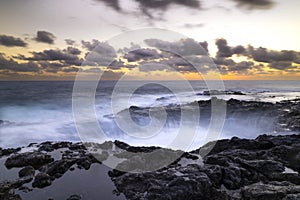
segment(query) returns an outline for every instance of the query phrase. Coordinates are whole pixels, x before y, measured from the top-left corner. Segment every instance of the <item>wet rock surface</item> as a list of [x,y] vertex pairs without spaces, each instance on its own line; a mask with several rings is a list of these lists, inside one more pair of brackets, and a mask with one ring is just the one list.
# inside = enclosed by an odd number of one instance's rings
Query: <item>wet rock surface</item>
[[[249,124],[257,127],[264,132],[269,132],[300,131],[300,99],[288,100],[275,103],[255,101],[245,101],[233,99],[229,99],[228,101],[219,99],[213,96],[211,100],[204,100],[182,105],[173,104],[163,107],[167,114],[167,122],[180,122],[181,111],[189,112],[191,110],[190,114],[195,116],[194,110],[200,109],[200,126],[206,127],[209,123],[211,116],[211,111],[212,105],[217,106],[217,105],[222,106],[226,111],[226,115],[225,128],[233,125],[232,122],[237,122],[232,119],[239,119],[239,122],[242,127],[246,127],[253,128]],[[121,117],[129,112],[133,120],[140,125],[145,125],[150,121],[149,114],[151,109],[151,117],[162,116],[160,114],[162,107],[145,107],[131,106],[131,107],[122,111],[117,114]],[[113,118],[113,116],[106,116],[109,118]],[[242,95],[241,93],[236,95]]]
[[[240,139],[236,137],[229,140],[221,140],[209,143],[200,148],[190,152],[177,151],[156,147],[134,147],[119,141],[97,144],[93,143],[47,142],[39,144],[30,144],[36,149],[26,152],[14,151],[6,157],[5,166],[9,169],[18,169],[17,179],[11,180],[0,180],[0,199],[22,199],[16,191],[22,191],[29,194],[37,188],[45,190],[64,175],[67,171],[82,170],[90,170],[92,165],[101,165],[111,158],[119,160],[115,169],[111,169],[107,174],[116,187],[115,193],[124,194],[127,199],[225,199],[260,199],[265,200],[272,199],[300,199],[300,135],[275,136],[262,135],[254,139]],[[85,199],[74,191],[74,194],[65,199]],[[204,155],[205,149],[212,149],[209,153]],[[59,152],[59,156],[54,155]]]
[[[206,148],[210,145],[215,145],[210,153],[203,158],[203,163],[199,164],[189,157],[190,164],[182,165],[180,161],[162,169],[157,170],[153,172],[139,173],[134,174],[130,173],[121,173],[115,170],[109,174],[120,192],[123,192],[128,199],[254,199],[299,199],[299,173],[300,135],[280,136],[271,136],[263,135],[253,140],[234,138],[230,140],[222,140],[215,143],[210,143],[197,150],[190,152],[191,155],[201,155],[202,150]],[[285,172],[286,167],[292,169],[293,173]],[[187,158],[184,153],[180,160]]]

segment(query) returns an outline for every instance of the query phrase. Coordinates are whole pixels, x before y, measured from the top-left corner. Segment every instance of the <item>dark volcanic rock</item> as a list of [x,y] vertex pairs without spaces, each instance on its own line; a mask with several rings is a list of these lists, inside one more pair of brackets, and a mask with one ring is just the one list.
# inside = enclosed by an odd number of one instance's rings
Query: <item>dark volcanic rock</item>
[[27,177],[25,176],[33,177],[35,173],[35,169],[31,166],[26,166],[28,167],[25,167],[19,171],[19,177]]
[[15,194],[15,191],[12,186],[10,182],[6,181],[2,182],[0,182],[0,200],[21,200],[21,197],[17,194]]
[[40,171],[45,173],[51,176],[57,176],[55,177],[62,175],[69,170],[69,169],[75,162],[75,161],[64,159],[56,161],[55,161],[46,165],[42,167],[41,167]]
[[36,175],[34,180],[32,184],[33,187],[42,188],[46,187],[50,185],[51,185],[51,178],[48,174],[44,173],[40,173]]
[[27,152],[25,153],[13,155],[6,160],[5,165],[7,168],[20,167],[32,166],[36,169],[37,169],[42,166],[55,160],[51,157],[51,156],[44,153],[38,152]]
[[[250,200],[259,199],[263,200],[274,199],[300,199],[300,135],[272,136],[262,135],[254,139],[241,139],[236,137],[209,143],[198,149],[191,152],[185,152],[155,147],[134,147],[120,141],[106,142],[102,144],[88,143],[76,143],[62,142],[58,143],[48,142],[37,145],[40,150],[19,154],[15,152],[6,160],[5,164],[8,168],[17,167],[23,167],[19,172],[19,178],[11,181],[0,182],[0,199],[21,199],[13,192],[16,188],[28,192],[25,183],[32,183],[33,188],[43,188],[51,185],[53,181],[61,177],[69,170],[81,169],[90,170],[91,165],[98,164],[110,157],[120,161],[115,169],[110,170],[108,174],[116,187],[116,193],[123,193],[127,199],[191,199],[234,200],[243,199]],[[209,154],[201,157],[202,149],[212,148]],[[67,199],[80,199],[83,197],[76,195],[72,195]],[[56,156],[56,161],[51,157],[55,152],[60,152],[60,156]],[[34,175],[37,169],[39,174]]]
[[7,156],[13,153],[15,153],[21,150],[21,148],[12,148],[4,149],[0,148],[0,157],[3,156]]
[[291,196],[287,197],[287,195],[294,194],[299,195],[300,193],[300,186],[295,185],[287,182],[279,183],[281,182],[270,182],[269,184],[257,183],[252,185],[246,186],[242,189],[242,195],[243,199],[250,200],[281,200],[285,198],[290,198]]
[[[127,173],[116,170],[109,171],[109,174],[116,186],[118,191],[124,193],[127,199],[252,199],[260,199],[264,200],[273,199],[297,199],[300,194],[299,187],[299,168],[298,155],[300,151],[299,146],[300,142],[299,135],[279,136],[270,136],[264,135],[252,140],[248,140],[236,138],[229,140],[222,140],[215,143],[210,143],[205,146],[215,144],[213,149],[203,160],[203,164],[197,160],[195,155],[201,152],[201,148],[189,153],[192,156],[186,156],[186,153],[182,154],[181,159],[169,166],[155,171],[136,174]],[[298,173],[284,173],[285,167],[288,167],[298,172]],[[135,159],[126,161],[126,165],[134,164],[136,161]],[[181,161],[183,159],[189,160],[188,164],[182,165]]]
[[77,195],[72,195],[66,200],[81,200],[82,199],[81,196]]

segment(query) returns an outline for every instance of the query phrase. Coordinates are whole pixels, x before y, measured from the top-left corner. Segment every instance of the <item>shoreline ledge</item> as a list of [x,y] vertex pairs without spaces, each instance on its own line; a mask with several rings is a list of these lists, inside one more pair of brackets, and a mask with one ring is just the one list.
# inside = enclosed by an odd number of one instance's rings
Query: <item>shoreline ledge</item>
[[[204,157],[198,156],[202,149],[214,144],[209,143],[200,148],[190,152],[177,151],[158,147],[134,147],[119,141],[109,141],[102,144],[90,143],[52,142],[45,142],[38,144],[33,143],[23,148],[0,149],[0,159],[8,172],[12,170],[16,173],[16,178],[9,180],[0,180],[0,200],[20,200],[24,192],[28,197],[35,189],[46,190],[59,179],[63,179],[66,172],[74,173],[79,170],[90,170],[93,165],[103,165],[111,155],[123,161],[117,164],[116,169],[109,169],[106,174],[115,186],[112,196],[122,195],[127,199],[207,199],[224,200],[228,199],[265,200],[293,200],[300,199],[300,134],[274,136],[270,135],[261,135],[254,139],[242,139],[235,137],[228,139],[218,140],[210,152]],[[75,192],[66,199],[85,199],[83,195]],[[176,159],[168,165],[154,171],[150,170],[169,162],[173,155]],[[146,169],[148,172],[135,173]],[[71,185],[65,185],[70,189]],[[156,151],[155,158],[153,156]]]

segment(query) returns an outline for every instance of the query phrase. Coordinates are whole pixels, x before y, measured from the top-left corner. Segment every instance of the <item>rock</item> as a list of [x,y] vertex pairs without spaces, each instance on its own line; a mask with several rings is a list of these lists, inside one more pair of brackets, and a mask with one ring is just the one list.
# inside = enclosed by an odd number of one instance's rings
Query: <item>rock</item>
[[32,184],[33,187],[42,188],[49,186],[52,183],[51,178],[48,174],[44,173],[40,173],[36,175],[34,180]]
[[27,176],[25,177],[23,177],[11,182],[12,187],[16,189],[22,186],[23,186],[23,184],[31,182],[33,179],[33,177]]
[[240,91],[221,91],[215,90],[211,90],[209,91],[203,91],[202,95],[247,95],[245,94]]
[[21,150],[21,148],[12,148],[4,149],[0,148],[0,157],[3,156],[7,156],[11,154],[15,153]]
[[15,191],[10,182],[6,181],[2,182],[0,182],[0,199],[3,200],[21,200],[21,197],[17,194],[15,194]]
[[36,169],[37,169],[42,166],[55,160],[51,157],[51,156],[44,153],[38,152],[27,152],[25,153],[13,155],[6,160],[5,165],[7,168],[20,167],[25,167],[30,165]]
[[62,160],[58,160],[43,166],[40,170],[42,172],[47,174],[51,176],[55,176],[56,174],[60,175],[63,174],[68,171],[71,166],[75,163],[75,160],[71,160],[63,159]]
[[281,184],[283,183],[271,182],[269,184],[257,183],[252,185],[246,186],[242,189],[242,195],[243,199],[250,200],[281,200],[285,198],[290,198],[300,193],[300,186],[297,186],[289,183]]
[[[12,155],[5,161],[6,167],[23,167],[19,172],[20,178],[0,184],[0,195],[5,199],[16,197],[14,189],[27,187],[24,183],[32,182],[33,187],[42,188],[51,185],[52,181],[61,177],[69,170],[74,170],[77,164],[79,169],[90,170],[91,164],[100,163],[111,155],[120,160],[116,168],[107,172],[115,185],[117,194],[123,193],[127,199],[211,199],[216,200],[231,199],[235,200],[242,199],[260,199],[264,200],[273,199],[299,199],[300,189],[300,166],[300,135],[294,135],[276,136],[262,135],[254,139],[242,139],[235,137],[229,140],[220,140],[215,143],[211,142],[192,152],[185,152],[155,147],[134,147],[119,141],[107,142],[103,144],[58,142],[60,143],[47,142],[37,145],[37,151]],[[49,154],[53,149],[62,154],[61,159],[54,160]],[[201,148],[213,147],[209,154],[201,158]],[[68,199],[81,199],[79,195],[71,195]],[[35,169],[40,172],[34,177]],[[292,169],[285,172],[285,168]],[[25,188],[24,191],[31,192]]]
[[34,189],[30,189],[30,188],[26,186],[22,186],[18,189],[21,191],[27,193],[32,191]]
[[66,199],[69,200],[81,200],[82,199],[81,196],[77,195],[72,195],[68,198]]
[[35,173],[35,169],[31,166],[26,166],[28,167],[25,167],[19,171],[19,177],[24,177],[26,176],[33,177]]

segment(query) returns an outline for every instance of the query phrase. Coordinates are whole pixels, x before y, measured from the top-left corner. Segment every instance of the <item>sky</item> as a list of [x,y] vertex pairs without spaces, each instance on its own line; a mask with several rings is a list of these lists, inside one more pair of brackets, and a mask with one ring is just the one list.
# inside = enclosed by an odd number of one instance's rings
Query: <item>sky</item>
[[[185,78],[194,80],[203,79],[203,74],[212,76],[218,73],[223,79],[236,80],[299,80],[300,74],[300,23],[300,0],[287,0],[283,1],[275,0],[63,0],[59,1],[47,0],[28,0],[24,1],[10,0],[1,0],[0,5],[0,80],[73,80],[80,69],[88,77],[93,77],[93,73],[103,72],[103,79],[118,79],[124,76],[130,79],[165,79],[170,80],[177,79],[179,74]],[[129,46],[118,49],[108,42],[113,38],[130,32],[134,34],[137,29],[156,28],[170,30],[186,37],[176,40],[164,40],[155,35],[144,40],[147,48],[141,46],[133,39]],[[190,57],[193,63],[186,62],[185,56]],[[112,63],[107,62],[112,58],[116,60]],[[195,65],[200,69],[201,73],[195,69]],[[208,65],[207,57],[211,58]]]

